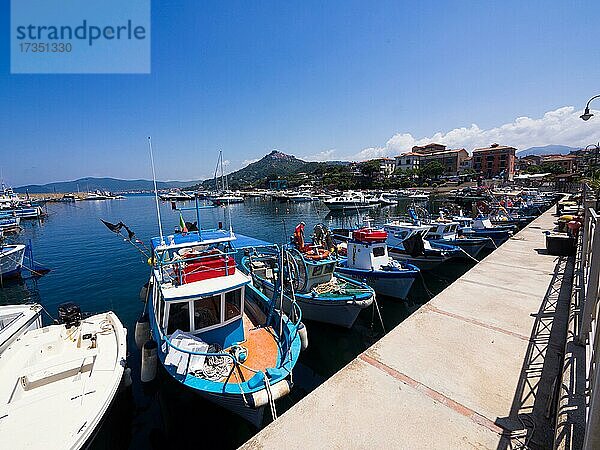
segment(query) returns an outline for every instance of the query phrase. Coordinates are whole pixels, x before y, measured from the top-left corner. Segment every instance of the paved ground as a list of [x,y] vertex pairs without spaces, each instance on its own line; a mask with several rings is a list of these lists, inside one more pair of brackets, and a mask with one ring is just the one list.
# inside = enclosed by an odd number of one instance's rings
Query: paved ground
[[302,448],[501,449],[517,448],[527,442],[531,448],[552,448],[553,402],[549,400],[556,388],[565,338],[572,277],[572,260],[546,255],[543,230],[551,229],[555,220],[551,210],[537,219],[344,368],[244,445],[245,449],[264,448]]

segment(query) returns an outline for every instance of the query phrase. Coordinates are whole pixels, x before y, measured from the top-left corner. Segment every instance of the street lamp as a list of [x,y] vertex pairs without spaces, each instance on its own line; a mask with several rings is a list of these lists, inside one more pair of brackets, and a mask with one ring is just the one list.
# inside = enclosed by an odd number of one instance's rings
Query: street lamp
[[579,117],[583,120],[586,121],[590,119],[593,115],[590,111],[589,106],[592,100],[597,99],[595,98],[600,98],[600,94],[595,96],[594,96],[587,102],[586,107],[584,113]]

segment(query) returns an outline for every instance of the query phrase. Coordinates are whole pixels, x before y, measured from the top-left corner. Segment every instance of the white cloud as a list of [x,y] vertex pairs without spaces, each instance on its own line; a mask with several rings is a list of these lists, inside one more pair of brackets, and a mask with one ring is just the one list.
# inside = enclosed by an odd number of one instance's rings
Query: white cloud
[[335,159],[335,155],[337,151],[336,149],[328,149],[330,150],[325,150],[315,154],[306,156],[300,156],[299,158],[304,160],[307,161],[328,161],[333,160]]
[[242,161],[241,166],[242,168],[247,166],[247,165],[251,164],[260,160],[260,158],[255,158],[257,159],[247,159]]
[[577,111],[571,105],[547,112],[540,118],[518,117],[513,122],[504,124],[498,127],[487,129],[481,129],[476,123],[466,127],[456,128],[446,132],[438,132],[428,137],[416,138],[409,133],[404,132],[395,134],[383,146],[366,148],[353,155],[339,159],[363,160],[381,157],[392,157],[410,150],[415,145],[422,145],[433,142],[446,145],[450,148],[465,148],[470,152],[475,148],[488,146],[493,143],[513,146],[518,149],[555,144],[565,145],[573,147],[583,147],[591,143],[600,141],[600,111],[594,111],[595,115],[590,121],[585,122],[580,119],[581,111]]

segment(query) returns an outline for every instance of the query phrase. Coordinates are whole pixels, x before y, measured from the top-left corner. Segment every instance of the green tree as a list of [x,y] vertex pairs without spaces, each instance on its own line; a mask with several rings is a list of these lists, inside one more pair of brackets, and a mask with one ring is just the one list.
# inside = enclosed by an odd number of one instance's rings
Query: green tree
[[560,174],[564,172],[564,170],[561,165],[556,163],[547,162],[542,164],[541,165],[542,173]]
[[359,169],[362,174],[370,178],[374,178],[378,174],[380,170],[380,160],[371,160],[359,163]]
[[445,171],[444,166],[440,162],[436,161],[431,161],[422,168],[420,170],[420,174],[421,178],[437,178],[442,175]]
[[523,171],[524,173],[529,174],[538,174],[543,172],[542,166],[538,165],[528,165]]

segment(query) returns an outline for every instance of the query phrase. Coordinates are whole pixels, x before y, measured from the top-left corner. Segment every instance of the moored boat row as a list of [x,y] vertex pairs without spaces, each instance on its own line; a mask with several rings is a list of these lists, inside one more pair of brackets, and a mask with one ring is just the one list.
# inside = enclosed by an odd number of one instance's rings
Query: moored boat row
[[[277,402],[293,390],[292,376],[315,322],[346,328],[353,327],[362,311],[371,308],[380,312],[377,303],[383,298],[402,301],[410,297],[413,286],[422,273],[461,258],[476,261],[490,243],[494,248],[510,237],[522,223],[498,224],[491,214],[478,214],[471,218],[459,213],[444,213],[433,219],[416,208],[409,208],[408,218],[385,218],[376,226],[370,222],[332,231],[322,223],[315,226],[309,239],[305,239],[303,222],[298,225],[290,242],[276,244],[235,233],[232,227],[203,228],[200,219],[200,206],[196,202],[197,229],[181,218],[178,232],[153,238],[150,242],[150,275],[144,298],[144,313],[137,324],[135,337],[142,354],[141,380],[149,383],[158,377],[167,376],[184,390],[202,397],[238,415],[256,426],[262,426],[265,416],[277,418]],[[61,348],[57,354],[46,353],[33,369],[12,350],[11,370],[6,372],[7,379],[26,379],[27,388],[38,396],[19,388],[9,409],[9,429],[14,431],[16,445],[27,441],[22,424],[23,417],[10,408],[30,402],[41,410],[51,411],[44,398],[57,392],[63,406],[65,397],[81,399],[63,385],[71,383],[90,397],[84,412],[86,419],[81,433],[66,436],[64,431],[83,424],[71,414],[66,414],[61,428],[57,427],[49,441],[60,448],[80,448],[93,433],[114,397],[112,393],[120,371],[115,365],[109,366],[103,355],[112,355],[119,328],[113,320],[113,338],[95,342],[89,335],[102,334],[111,312],[95,318],[81,319],[82,326],[53,325],[43,332],[36,326],[26,330],[17,342],[34,352],[38,342]],[[106,364],[113,377],[88,378],[102,395],[90,394],[79,381]],[[61,344],[63,336],[74,336],[78,345]],[[37,334],[51,338],[48,342],[39,338]],[[121,223],[112,227],[129,229]],[[359,320],[356,329],[363,327]],[[6,348],[14,349],[15,342]]]

